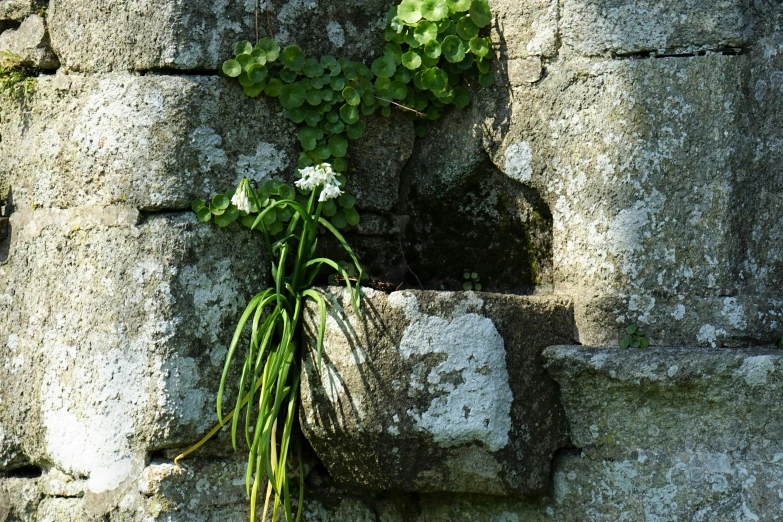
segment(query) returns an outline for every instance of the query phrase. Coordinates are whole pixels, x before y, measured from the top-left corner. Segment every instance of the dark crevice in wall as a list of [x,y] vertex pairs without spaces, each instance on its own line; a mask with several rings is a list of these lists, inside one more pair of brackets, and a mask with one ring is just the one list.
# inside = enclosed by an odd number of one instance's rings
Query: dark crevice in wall
[[18,29],[18,28],[21,24],[21,22],[12,20],[0,20],[0,33],[10,29]]
[[629,53],[623,53],[611,54],[610,58],[618,60],[632,60],[658,58],[690,58],[700,56],[706,56],[712,54],[720,54],[726,56],[737,56],[747,54],[750,48],[744,47],[720,47],[711,49],[703,49],[686,52],[659,50],[648,50]]
[[41,477],[45,471],[41,467],[32,465],[26,465],[5,471],[0,473],[0,477],[5,478],[10,478],[33,479]]

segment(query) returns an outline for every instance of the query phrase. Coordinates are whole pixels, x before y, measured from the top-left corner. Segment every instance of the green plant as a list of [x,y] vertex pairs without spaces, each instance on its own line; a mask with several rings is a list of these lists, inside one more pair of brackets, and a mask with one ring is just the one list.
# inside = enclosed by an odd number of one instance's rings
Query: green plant
[[487,87],[493,84],[491,40],[479,33],[492,21],[487,0],[406,0],[389,10],[384,55],[372,61],[370,66],[343,58],[324,56],[319,59],[309,57],[295,44],[284,49],[272,38],[262,38],[254,45],[245,40],[234,45],[234,56],[222,64],[222,73],[237,79],[248,96],[255,97],[264,94],[278,99],[292,121],[299,125],[298,137],[303,150],[299,158],[300,169],[328,160],[339,173],[347,170],[346,156],[349,141],[361,138],[365,132],[364,116],[379,112],[388,118],[394,106],[416,121],[416,135],[425,136],[427,121],[439,119],[447,106],[466,107],[472,100],[464,78],[476,77],[480,85]]
[[0,92],[11,90],[16,87],[22,88],[25,96],[34,89],[36,79],[34,76],[35,71],[31,68],[24,64],[22,57],[14,53],[7,51],[0,51]]
[[[364,277],[360,264],[338,229],[359,224],[360,219],[353,196],[344,192],[349,141],[361,138],[365,132],[364,117],[378,112],[388,118],[394,107],[416,121],[416,136],[425,136],[427,122],[440,118],[447,106],[466,107],[471,101],[469,78],[476,78],[479,85],[487,87],[493,84],[491,42],[487,34],[491,16],[488,0],[405,0],[388,11],[384,55],[367,64],[330,56],[312,58],[295,45],[283,48],[272,38],[257,38],[255,45],[245,40],[234,45],[234,56],[222,64],[222,73],[239,81],[248,97],[267,96],[277,98],[291,120],[300,126],[297,135],[302,148],[298,162],[301,176],[296,189],[274,179],[255,190],[246,179],[233,193],[214,195],[210,201],[195,200],[192,207],[199,220],[225,227],[234,222],[261,232],[267,246],[274,286],[254,296],[240,319],[227,355],[217,399],[218,425],[192,448],[177,457],[177,461],[199,448],[231,420],[232,442],[236,450],[239,418],[244,413],[244,435],[250,451],[246,476],[247,491],[250,498],[251,520],[255,520],[257,499],[262,476],[268,479],[263,515],[265,519],[270,499],[274,492],[273,522],[281,505],[287,522],[293,519],[288,470],[290,452],[299,455],[299,444],[292,431],[298,398],[300,353],[296,345],[304,300],[311,299],[319,305],[318,362],[320,366],[326,315],[326,300],[311,287],[324,264],[338,273],[351,292],[355,313],[360,317],[359,286]],[[228,374],[244,330],[249,325],[250,335],[233,409],[223,416]],[[354,263],[339,263],[316,254],[319,227],[336,237]],[[299,500],[296,521],[300,519],[304,487],[301,458],[298,458]],[[477,274],[470,281],[471,288],[481,289]]]
[[[342,274],[351,293],[354,309],[360,317],[360,285],[352,286],[346,267],[330,259],[317,256],[318,229],[322,228],[334,236],[353,260],[353,267],[361,280],[362,268],[345,239],[324,215],[324,208],[344,196],[339,178],[327,163],[301,170],[296,189],[279,181],[269,181],[256,191],[245,178],[234,193],[215,195],[209,203],[197,199],[192,206],[201,222],[213,220],[221,227],[238,220],[244,225],[263,234],[271,266],[273,286],[254,296],[243,313],[235,331],[227,355],[217,395],[218,425],[197,444],[178,457],[176,462],[201,446],[230,421],[232,442],[236,451],[240,417],[244,413],[243,433],[250,452],[246,474],[247,492],[251,500],[251,520],[255,520],[258,494],[263,476],[269,477],[263,513],[266,517],[271,496],[274,492],[273,521],[281,505],[287,521],[293,519],[288,470],[291,452],[297,456],[299,486],[299,507],[301,511],[304,479],[299,442],[293,434],[293,426],[299,394],[300,358],[297,339],[305,300],[310,299],[319,304],[320,324],[317,343],[317,358],[320,365],[326,316],[326,300],[311,287],[324,264]],[[229,374],[245,329],[250,332],[235,403],[227,415],[223,414]]]
[[464,291],[469,291],[473,290],[477,291],[481,291],[483,287],[480,282],[480,278],[477,272],[465,271],[463,274],[463,282],[462,287]]
[[649,345],[649,340],[646,334],[635,325],[631,325],[626,328],[626,334],[620,342],[620,349],[633,348],[647,348]]

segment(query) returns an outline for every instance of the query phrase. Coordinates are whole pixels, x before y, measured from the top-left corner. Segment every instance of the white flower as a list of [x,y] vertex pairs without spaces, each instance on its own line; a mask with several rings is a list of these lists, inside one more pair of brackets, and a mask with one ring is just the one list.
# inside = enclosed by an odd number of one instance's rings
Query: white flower
[[240,184],[231,200],[231,201],[239,210],[249,214],[250,213],[254,213],[258,211],[255,201],[255,196],[247,178],[245,178]]
[[295,183],[297,187],[304,191],[310,191],[315,189],[320,186],[322,190],[319,197],[320,202],[326,201],[337,197],[344,193],[338,187],[342,184],[336,179],[336,174],[329,163],[323,163],[316,166],[311,166],[300,170],[301,179],[297,180]]

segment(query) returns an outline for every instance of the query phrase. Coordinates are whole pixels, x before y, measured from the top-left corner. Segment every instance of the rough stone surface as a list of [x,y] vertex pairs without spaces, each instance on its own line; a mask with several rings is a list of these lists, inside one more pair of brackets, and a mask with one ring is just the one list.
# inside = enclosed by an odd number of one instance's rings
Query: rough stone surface
[[621,352],[616,349],[583,349],[579,347],[551,347],[544,352],[549,372],[560,385],[574,445],[584,448],[580,456],[565,457],[562,470],[555,472],[554,497],[557,504],[584,502],[586,520],[777,520],[782,508],[780,497],[783,475],[779,397],[783,379],[783,354],[775,349],[735,350],[724,349],[666,348]]
[[[250,292],[265,285],[264,252],[248,231],[229,232],[196,223],[191,215],[169,214],[142,215],[132,207],[112,206],[101,208],[19,210],[12,214],[10,245],[0,271],[0,470],[13,470],[26,463],[56,467],[74,477],[86,477],[86,488],[94,494],[116,495],[123,485],[143,468],[149,451],[191,443],[210,427],[214,418],[214,382],[220,371],[233,326]],[[241,253],[230,245],[245,244]]]
[[667,53],[684,53],[705,50],[715,50],[746,47],[748,29],[752,21],[747,3],[741,0],[667,0],[652,2],[633,0],[563,0],[560,7],[560,28],[563,45],[587,56],[622,55],[649,51]]
[[0,34],[0,54],[8,53],[22,64],[39,69],[56,69],[59,65],[59,60],[52,51],[44,19],[40,15],[33,14],[26,18],[17,29],[9,29]]
[[[65,67],[73,71],[148,70],[156,69],[181,70],[215,70],[230,56],[234,43],[240,40],[255,40],[255,0],[228,1],[224,0],[156,0],[140,3],[130,3],[105,0],[86,2],[79,0],[52,0],[49,16],[53,44]],[[386,12],[393,2],[386,0],[352,0],[348,2],[304,0],[261,1],[261,37],[270,35],[267,21],[271,22],[272,34],[284,44],[299,44],[306,52],[316,56],[328,53],[364,61],[379,53],[383,46],[383,31],[386,21]]]
[[27,100],[8,99],[3,105],[0,152],[4,159],[0,169],[0,193],[12,187],[14,200],[19,204],[61,208],[82,205],[127,204],[144,209],[189,209],[191,200],[234,188],[244,176],[259,182],[273,176],[292,176],[298,151],[294,128],[283,115],[276,99],[248,100],[239,86],[217,77],[183,76],[136,76],[124,73],[101,76],[60,75],[39,78],[34,94]]
[[[365,307],[365,323],[361,323],[346,304],[347,294],[328,294],[333,306],[327,324],[322,371],[316,368],[315,347],[311,341],[304,366],[301,421],[303,431],[333,478],[344,484],[376,490],[479,492],[495,494],[537,492],[546,488],[552,452],[564,443],[566,426],[559,408],[556,389],[541,371],[539,353],[556,339],[569,339],[573,332],[570,301],[561,298],[500,296],[491,294],[420,292],[409,291],[386,294],[368,291]],[[311,307],[305,329],[312,333],[317,327],[317,312]]]
[[43,7],[44,2],[40,0],[0,0],[0,21],[13,21],[20,22]]

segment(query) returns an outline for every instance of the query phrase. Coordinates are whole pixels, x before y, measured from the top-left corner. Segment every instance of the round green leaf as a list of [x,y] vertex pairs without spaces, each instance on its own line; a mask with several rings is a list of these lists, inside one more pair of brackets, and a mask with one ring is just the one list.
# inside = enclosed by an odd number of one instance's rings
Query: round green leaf
[[263,82],[266,78],[268,73],[267,68],[263,65],[257,64],[257,63],[250,66],[247,72],[249,78],[252,82],[257,83]]
[[441,69],[437,67],[433,67],[422,73],[421,81],[424,88],[430,90],[435,93],[442,92],[448,85],[448,75]]
[[457,34],[464,40],[469,40],[473,38],[478,36],[479,32],[479,28],[473,21],[470,17],[466,16],[462,16],[458,21],[456,27]]
[[629,336],[630,335],[634,333],[637,332],[638,327],[635,325],[631,325],[626,328],[626,332]]
[[331,155],[330,150],[327,144],[319,144],[314,151],[314,153],[319,160],[328,160]]
[[464,291],[471,291],[473,288],[473,286],[471,282],[467,282],[463,283],[462,287]]
[[323,137],[323,133],[320,129],[316,127],[304,126],[298,130],[297,136],[302,146],[305,151],[310,151],[315,149],[317,145],[317,141]]
[[194,199],[191,205],[191,209],[195,212],[197,212],[206,206],[206,204],[204,200],[200,199]]
[[267,60],[266,53],[263,49],[257,48],[252,50],[251,56],[253,57],[253,61],[257,64],[261,65],[265,65]]
[[307,109],[303,107],[299,107],[288,110],[288,114],[289,118],[295,123],[301,123],[305,118],[307,114]]
[[358,78],[359,74],[357,68],[351,63],[342,66],[342,72],[347,80],[352,81]]
[[484,59],[479,59],[476,63],[478,69],[480,73],[485,74],[489,72],[491,68],[491,61],[486,58],[482,58]]
[[425,44],[436,39],[438,35],[438,26],[434,22],[422,21],[419,22],[414,30],[414,37],[420,44]]
[[301,48],[295,45],[292,45],[285,48],[283,52],[283,62],[287,68],[293,71],[301,71],[305,63],[305,55]]
[[266,213],[262,219],[263,223],[268,226],[274,224],[277,219],[276,209],[271,209]]
[[345,85],[345,78],[341,76],[336,76],[338,77],[333,77],[330,81],[330,86],[332,90],[337,91],[341,91],[344,89]]
[[279,76],[284,82],[289,83],[295,82],[298,76],[298,73],[288,68],[284,68],[279,72]]
[[359,112],[357,107],[348,104],[344,104],[340,109],[340,115],[342,119],[346,124],[350,125],[356,123],[359,119]]
[[382,109],[382,115],[385,117],[389,117],[391,114],[391,110],[389,106],[384,106]]
[[212,205],[213,209],[224,210],[228,207],[230,203],[230,199],[224,194],[216,194],[212,199]]
[[338,201],[341,206],[346,209],[352,209],[355,204],[355,197],[349,193],[345,193],[339,196]]
[[328,145],[331,155],[338,158],[342,158],[346,155],[348,146],[348,141],[343,135],[339,134],[333,134],[328,141]]
[[283,85],[280,91],[279,97],[281,105],[286,109],[290,109],[302,106],[305,102],[307,93],[304,87],[301,83],[294,83]]
[[283,86],[283,82],[276,78],[274,78],[269,81],[264,89],[264,93],[268,96],[273,97],[277,97],[279,96]]
[[403,52],[399,44],[394,42],[388,42],[384,47],[384,54],[392,57],[398,66],[401,62]]
[[204,223],[209,221],[212,217],[212,213],[208,207],[205,206],[196,211],[196,214],[198,221]]
[[639,347],[643,349],[645,349],[649,347],[649,341],[647,337],[641,337],[639,341]]
[[469,10],[471,5],[471,0],[446,0],[446,3],[451,11],[456,12],[463,12]]
[[[343,158],[335,158],[332,163],[333,170],[337,172],[345,172],[347,169],[347,161]],[[342,182],[342,178],[338,176],[338,180]]]
[[472,20],[479,28],[484,27],[490,24],[492,18],[490,6],[487,0],[473,0],[470,9],[470,15]]
[[436,40],[432,40],[424,46],[424,54],[429,58],[433,59],[437,59],[440,57],[442,50],[440,42]]
[[406,84],[411,82],[414,76],[414,72],[405,67],[402,67],[397,70],[394,76],[394,81],[399,81]]
[[460,37],[452,35],[445,38],[442,44],[442,50],[443,54],[448,61],[452,63],[456,63],[460,62],[465,58],[466,50],[463,40]]
[[374,84],[376,91],[383,91],[387,90],[390,86],[392,82],[390,78],[383,76],[378,76]]
[[271,62],[275,61],[279,57],[280,51],[280,46],[276,40],[269,38],[263,38],[258,43],[257,47],[265,51],[267,61]]
[[363,137],[365,133],[365,126],[364,121],[360,120],[354,124],[348,126],[346,132],[349,138],[353,140],[359,139]]
[[477,56],[477,57],[482,58],[488,54],[490,49],[488,44],[487,39],[479,37],[473,37],[469,43],[471,52]]
[[494,74],[491,72],[487,72],[489,73],[479,75],[479,84],[485,88],[489,87],[493,85],[495,81]]
[[396,65],[393,57],[386,55],[373,61],[371,69],[375,76],[391,77],[395,73],[396,69]]
[[247,41],[241,41],[236,43],[234,47],[234,54],[238,56],[244,54],[250,55],[253,51],[253,47],[251,43]]
[[398,7],[397,12],[397,16],[405,22],[411,24],[418,22],[422,17],[422,0],[403,0]]
[[319,61],[314,58],[306,59],[303,67],[303,71],[305,75],[311,78],[318,76],[324,75],[324,68]]
[[355,208],[350,208],[345,211],[345,217],[348,225],[355,226],[359,224],[360,220],[360,216],[358,212]]
[[352,87],[346,87],[342,92],[343,98],[347,104],[355,106],[361,104],[361,97],[356,90]]
[[474,289],[477,291],[481,291],[483,287],[480,283],[475,283],[474,285]]
[[398,100],[402,100],[406,98],[408,94],[408,89],[407,85],[399,81],[395,81],[390,85],[389,92],[393,99]]
[[422,60],[419,54],[414,51],[409,51],[402,55],[402,63],[407,69],[412,70],[418,69],[421,66]]
[[322,214],[327,217],[332,217],[336,214],[338,209],[337,206],[333,200],[327,200],[322,207]]
[[321,95],[321,91],[317,89],[312,89],[306,92],[306,100],[309,105],[316,106],[321,104],[322,100]]
[[331,221],[333,226],[339,229],[345,228],[347,221],[346,216],[344,211],[340,210],[333,216]]
[[436,22],[448,16],[449,10],[445,0],[423,0],[421,7],[421,15],[427,20]]
[[322,115],[316,111],[311,110],[306,113],[304,120],[307,124],[307,125],[315,127],[320,123],[322,119]]
[[453,102],[456,107],[460,109],[463,109],[469,105],[471,101],[471,95],[467,88],[461,86],[457,86],[454,90],[454,95]]
[[244,87],[249,87],[255,85],[255,81],[254,83],[248,76],[246,72],[243,72],[243,73],[239,75],[238,80],[240,84]]
[[620,342],[619,348],[623,349],[627,349],[629,346],[631,341],[630,337],[626,336]]
[[231,59],[225,61],[222,66],[222,70],[224,74],[229,77],[238,77],[242,72],[242,66],[235,60]]

